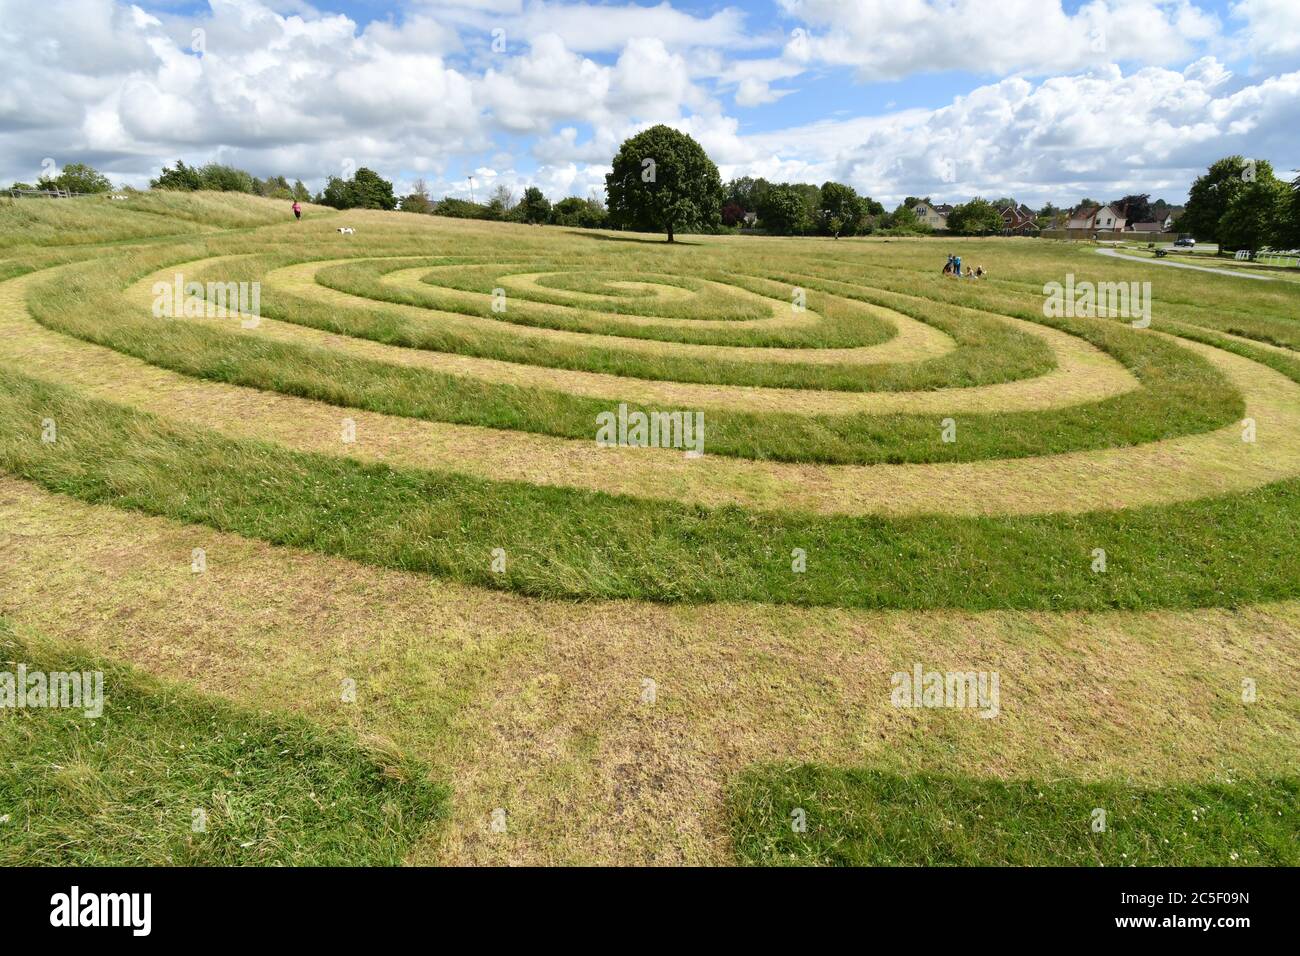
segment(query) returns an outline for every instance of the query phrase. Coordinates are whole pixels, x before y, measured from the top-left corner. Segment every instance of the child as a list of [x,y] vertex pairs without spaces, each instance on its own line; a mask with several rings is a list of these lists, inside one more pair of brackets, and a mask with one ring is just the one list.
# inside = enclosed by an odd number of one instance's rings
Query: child
[[292,210],[296,221],[300,221],[301,217],[301,205],[296,199],[292,205]]

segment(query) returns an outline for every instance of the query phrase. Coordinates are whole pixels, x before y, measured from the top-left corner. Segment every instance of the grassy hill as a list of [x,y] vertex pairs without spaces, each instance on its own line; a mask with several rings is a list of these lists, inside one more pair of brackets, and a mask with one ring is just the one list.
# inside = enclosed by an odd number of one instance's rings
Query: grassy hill
[[[60,790],[48,773],[13,776],[0,795],[30,834],[75,833],[86,859],[117,859],[92,825],[106,813],[143,828],[142,807],[187,802],[235,771],[295,778],[257,862],[337,859],[342,836],[400,805],[402,821],[356,853],[383,862],[1272,864],[1287,861],[1300,752],[1300,682],[1293,665],[1300,612],[1300,297],[1294,283],[1251,282],[1098,256],[1089,245],[1030,240],[851,240],[645,235],[310,207],[297,223],[286,204],[233,194],[139,193],[126,200],[0,201],[0,608],[17,630],[164,684],[141,684],[133,715],[90,732],[77,717],[0,714],[0,725],[31,765],[104,732],[103,753],[129,753],[150,736],[176,744],[125,766],[154,783],[136,792],[112,766],[91,762],[99,803]],[[1059,314],[1043,307],[1049,283],[1151,283],[1149,328],[1128,315]],[[918,666],[927,673],[998,675],[1002,695],[993,717],[946,699],[904,707],[891,685]],[[434,782],[399,794],[361,783],[395,762],[356,743],[379,738]],[[138,859],[190,853],[201,863],[241,859],[240,846],[159,838]],[[319,751],[343,768],[336,810],[314,805],[323,788],[309,765]],[[959,281],[939,275],[951,245],[991,278]],[[197,727],[211,721],[233,728],[205,750]],[[13,860],[36,859],[34,835],[13,845]],[[284,732],[304,743],[286,755],[267,749]],[[658,439],[625,427],[641,413]],[[1115,825],[1090,829],[1099,805]],[[204,759],[176,764],[181,743]],[[250,806],[275,799],[253,784]]]

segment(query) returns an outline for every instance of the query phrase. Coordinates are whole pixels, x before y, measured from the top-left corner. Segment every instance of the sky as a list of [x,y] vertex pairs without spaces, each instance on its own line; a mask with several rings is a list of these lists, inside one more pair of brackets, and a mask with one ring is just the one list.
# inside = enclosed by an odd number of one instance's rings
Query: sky
[[663,122],[695,136],[727,180],[745,174],[790,182],[843,181],[891,206],[912,194],[949,202],[1010,196],[1036,207],[1143,192],[1179,203],[1198,172],[1231,152],[1269,161],[1289,179],[1300,162],[1300,0],[766,0],[762,2],[571,2],[567,0],[322,0],[318,5],[292,0],[0,0],[0,182],[34,182],[45,169],[86,161],[118,183],[143,187],[165,164],[216,161],[321,187],[328,177],[371,166],[404,193],[422,178],[432,195],[483,198],[497,186],[537,185],[551,197],[603,195],[604,176],[622,139]]

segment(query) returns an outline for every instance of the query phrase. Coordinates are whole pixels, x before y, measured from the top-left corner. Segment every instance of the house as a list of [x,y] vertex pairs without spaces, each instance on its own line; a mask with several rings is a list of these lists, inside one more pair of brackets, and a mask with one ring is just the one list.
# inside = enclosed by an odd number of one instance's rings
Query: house
[[1088,205],[1079,207],[1072,211],[1067,225],[1067,229],[1094,232],[1120,232],[1124,230],[1126,219],[1124,213],[1109,205],[1102,206]]
[[1003,222],[1003,235],[1037,236],[1040,231],[1035,213],[1023,204],[1015,205],[1008,205],[999,212]]
[[919,222],[936,230],[947,230],[947,217],[952,212],[953,206],[949,204],[935,204],[924,201],[919,201],[910,208]]

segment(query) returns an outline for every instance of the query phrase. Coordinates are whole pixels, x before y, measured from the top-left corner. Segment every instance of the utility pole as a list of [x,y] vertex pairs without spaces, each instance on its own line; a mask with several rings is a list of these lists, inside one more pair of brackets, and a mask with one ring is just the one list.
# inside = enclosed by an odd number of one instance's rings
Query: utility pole
[[473,178],[471,175],[468,179],[470,187],[471,195],[471,202],[473,203],[475,202],[474,198],[473,183]]

